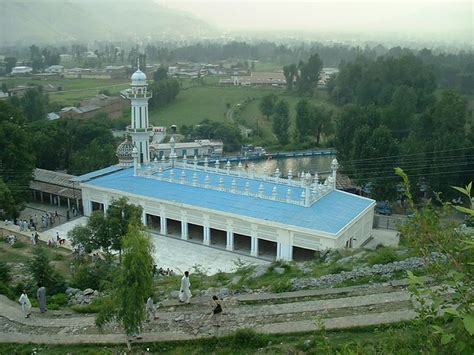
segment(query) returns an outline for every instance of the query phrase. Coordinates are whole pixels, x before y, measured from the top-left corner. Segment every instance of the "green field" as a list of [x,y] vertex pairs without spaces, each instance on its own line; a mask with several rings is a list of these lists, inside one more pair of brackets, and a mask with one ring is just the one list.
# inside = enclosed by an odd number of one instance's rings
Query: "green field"
[[181,91],[174,102],[162,108],[159,108],[150,113],[150,120],[151,124],[169,126],[175,123],[178,127],[183,124],[190,125],[195,125],[206,119],[217,121],[226,121],[227,104],[234,106],[241,103],[248,98],[259,98],[268,93],[276,90],[253,88],[231,87],[203,86],[201,87],[192,87]]
[[34,80],[30,78],[7,78],[9,79],[0,80],[0,84],[5,83],[10,89],[19,85],[41,85],[46,89],[50,84],[56,88],[61,87],[62,91],[47,91],[51,102],[64,104],[64,106],[77,104],[80,101],[98,94],[102,90],[107,90],[113,95],[117,95],[120,91],[129,87],[129,80],[84,79],[72,79]]

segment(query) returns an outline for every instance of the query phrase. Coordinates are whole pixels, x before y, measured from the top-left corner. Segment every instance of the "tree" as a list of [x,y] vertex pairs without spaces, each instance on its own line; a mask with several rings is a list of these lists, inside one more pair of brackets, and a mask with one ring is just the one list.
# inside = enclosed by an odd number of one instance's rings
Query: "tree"
[[[25,130],[24,125],[25,120],[21,112],[9,103],[4,101],[0,101],[0,176],[3,182],[2,187],[2,197],[0,208],[9,218],[13,218],[17,217],[18,210],[21,204],[25,201],[29,187],[29,183],[31,179],[35,161],[31,144],[29,132]],[[14,203],[10,205],[12,198]]]
[[34,251],[34,256],[33,260],[29,264],[29,270],[37,284],[41,284],[47,288],[49,292],[53,294],[65,291],[66,287],[64,278],[58,272],[53,269],[51,265],[47,254],[45,250],[41,246],[37,246]]
[[300,74],[296,84],[297,84],[298,92],[303,95],[313,96],[313,91],[317,84],[318,83],[320,74],[323,64],[318,54],[316,53],[310,56],[307,63],[301,62],[299,66]]
[[275,105],[277,101],[277,96],[274,94],[270,94],[262,97],[259,104],[259,108],[261,113],[269,119],[272,114],[274,113]]
[[157,81],[163,80],[168,78],[168,68],[164,66],[160,66],[153,74],[153,77],[154,81],[159,82]]
[[13,57],[5,57],[4,61],[5,65],[5,70],[7,74],[10,74],[13,68],[14,67],[15,67],[17,62],[17,58]]
[[128,231],[123,240],[123,261],[115,287],[112,292],[111,301],[110,306],[100,311],[96,319],[96,324],[101,327],[110,321],[114,319],[121,323],[127,335],[135,335],[140,333],[142,324],[146,318],[145,309],[144,305],[152,290],[152,270],[154,262],[152,255],[153,247],[149,235],[144,231],[144,227],[135,220],[129,225]]
[[323,133],[327,134],[331,132],[332,128],[332,113],[326,106],[320,105],[311,107],[310,120],[310,130],[316,138],[316,144],[319,145],[321,134]]
[[[474,278],[473,271],[474,247],[472,231],[454,226],[452,222],[452,216],[453,206],[439,199],[437,202],[443,207],[435,208],[430,201],[420,209],[416,209],[412,198],[410,182],[404,171],[398,168],[395,173],[403,178],[406,194],[414,216],[401,226],[401,237],[406,245],[426,259],[431,259],[429,273],[437,282],[437,288],[429,287],[422,278],[415,276],[412,272],[408,272],[409,289],[415,300],[421,305],[417,309],[418,321],[433,332],[440,342],[440,351],[446,353],[471,354],[474,347],[472,340],[474,333],[474,313],[472,307],[474,300]],[[472,195],[472,181],[465,188],[459,187],[452,187],[456,191],[462,194],[467,203],[463,206],[454,206],[457,211],[474,217],[474,199]],[[437,253],[440,257],[433,259],[433,253]]]
[[299,141],[305,140],[303,139],[310,134],[311,118],[311,106],[306,99],[302,99],[297,103],[296,108],[296,116],[295,120],[296,130],[296,135]]
[[43,69],[44,69],[44,63],[40,48],[36,45],[32,45],[29,49],[30,49],[30,54],[31,66],[34,72],[37,72]]
[[298,70],[296,64],[291,64],[283,67],[283,71],[285,78],[287,86],[288,91],[292,91],[293,85],[295,79],[298,75]]
[[87,253],[100,248],[110,255],[111,250],[119,251],[119,260],[121,256],[123,236],[126,234],[129,226],[133,221],[140,220],[142,214],[142,210],[141,206],[129,204],[127,199],[123,197],[112,201],[104,215],[101,211],[94,211],[88,221],[86,226],[76,226],[67,234],[71,239],[72,245],[82,247]]
[[20,100],[20,104],[22,109],[25,116],[29,121],[42,120],[46,118],[46,110],[48,103],[48,97],[43,91],[42,86],[28,89]]
[[273,131],[277,138],[279,143],[283,146],[289,142],[289,135],[288,131],[289,125],[289,104],[284,100],[279,100],[275,106],[274,113],[272,117],[273,120],[272,125]]

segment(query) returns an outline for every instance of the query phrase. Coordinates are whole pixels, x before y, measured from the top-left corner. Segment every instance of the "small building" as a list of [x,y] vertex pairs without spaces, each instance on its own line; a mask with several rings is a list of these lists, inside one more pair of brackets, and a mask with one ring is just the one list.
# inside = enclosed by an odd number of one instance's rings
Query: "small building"
[[31,67],[27,66],[17,66],[12,68],[11,75],[22,75],[29,74],[33,72],[33,70]]
[[286,80],[283,73],[277,72],[253,72],[248,76],[239,76],[235,75],[230,78],[232,79],[221,79],[219,84],[229,84],[231,83],[235,86],[265,86],[282,87],[286,85]]
[[60,206],[67,206],[70,210],[74,205],[78,210],[82,209],[82,193],[77,182],[70,180],[77,177],[76,176],[58,172],[37,168],[33,171],[33,179],[30,183],[30,189],[32,193],[32,196],[35,201],[46,202]]
[[110,118],[114,119],[122,117],[124,107],[125,103],[123,99],[119,97],[111,97],[104,94],[98,94],[98,95],[80,102],[80,107],[97,107],[100,109],[97,111],[106,113]]
[[60,65],[52,65],[45,69],[46,74],[47,73],[53,73],[62,74],[64,71],[64,66]]
[[[202,157],[218,157],[222,155],[223,151],[223,142],[219,140],[209,140],[205,139],[203,140],[196,140],[193,142],[185,142],[175,143],[175,147],[176,151],[178,157],[195,157],[193,156]],[[169,157],[172,149],[172,143],[157,143],[152,142],[150,145],[150,154],[152,159],[156,158],[161,159],[164,157]]]

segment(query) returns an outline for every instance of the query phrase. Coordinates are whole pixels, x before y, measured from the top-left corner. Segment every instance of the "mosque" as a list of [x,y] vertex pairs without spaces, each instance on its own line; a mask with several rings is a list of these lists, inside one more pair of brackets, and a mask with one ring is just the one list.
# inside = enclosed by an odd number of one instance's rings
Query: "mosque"
[[131,102],[131,124],[127,129],[132,141],[127,139],[116,149],[120,164],[77,177],[76,181],[80,182],[84,215],[89,216],[95,210],[106,210],[113,199],[125,197],[132,203],[143,207],[142,222],[151,230],[167,236],[247,255],[269,259],[295,260],[329,248],[359,247],[371,237],[374,212],[375,201],[336,189],[338,163],[336,159],[332,161],[330,174],[323,182],[317,174],[289,172],[287,178],[282,178],[280,171],[257,173],[254,164],[231,166],[230,162],[210,161],[206,158],[203,165],[198,164],[197,157],[178,159],[172,137],[170,155],[151,161],[149,142],[154,130],[148,119],[148,102],[152,94],[147,88],[147,76],[139,69],[131,77],[131,88],[124,94]]

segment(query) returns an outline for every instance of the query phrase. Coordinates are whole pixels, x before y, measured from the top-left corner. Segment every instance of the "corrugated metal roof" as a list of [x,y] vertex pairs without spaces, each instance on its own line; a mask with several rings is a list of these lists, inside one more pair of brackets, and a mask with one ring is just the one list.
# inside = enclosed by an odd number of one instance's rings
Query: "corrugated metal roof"
[[92,172],[79,176],[74,176],[71,180],[71,181],[78,182],[84,182],[94,178],[97,177],[104,175],[109,174],[121,169],[123,168],[118,165],[115,165],[108,167]]
[[363,212],[374,205],[375,201],[355,195],[336,190],[331,192],[309,207],[302,206],[221,191],[212,190],[175,183],[166,182],[149,178],[133,176],[133,169],[126,169],[105,175],[101,173],[95,178],[87,182],[88,185],[106,188],[151,198],[155,198],[207,209],[284,224],[295,226],[328,233],[336,234],[349,224]]

